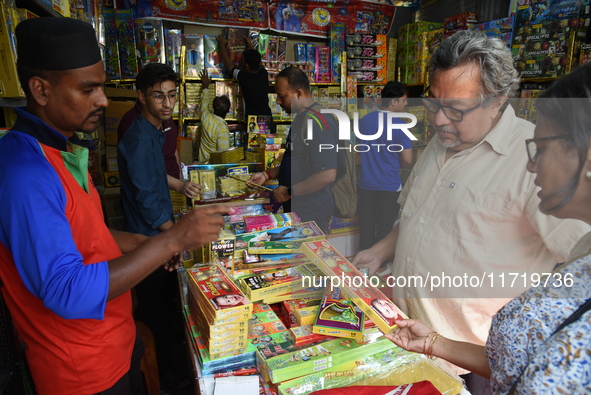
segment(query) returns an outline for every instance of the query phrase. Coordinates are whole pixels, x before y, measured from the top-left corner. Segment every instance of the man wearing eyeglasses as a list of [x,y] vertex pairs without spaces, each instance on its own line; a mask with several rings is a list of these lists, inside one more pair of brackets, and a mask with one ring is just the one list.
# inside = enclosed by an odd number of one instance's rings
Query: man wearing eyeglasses
[[[518,90],[520,80],[509,51],[500,40],[488,38],[479,31],[462,31],[443,41],[430,60],[430,85],[421,96],[435,134],[413,168],[398,201],[403,208],[400,222],[390,234],[370,248],[359,253],[352,262],[375,273],[380,263],[394,256],[393,272],[399,286],[394,288],[394,300],[410,317],[419,319],[444,336],[457,340],[485,344],[492,316],[501,307],[524,288],[524,280],[519,283],[507,281],[501,286],[502,275],[506,280],[516,272],[521,279],[530,279],[532,273],[551,272],[557,262],[565,262],[574,243],[589,230],[581,221],[561,220],[541,214],[538,209],[539,200],[533,174],[526,172],[527,157],[522,142],[533,135],[534,125],[517,117],[508,100]],[[424,280],[401,283],[402,279],[409,280],[411,275]],[[526,280],[525,289],[533,285]],[[457,373],[467,373],[457,367]]]
[[[136,86],[141,107],[141,113],[125,133],[118,145],[118,163],[121,181],[121,191],[124,216],[124,230],[149,236],[154,236],[173,227],[173,211],[169,190],[165,162],[162,148],[165,141],[165,133],[162,129],[162,123],[171,119],[174,106],[177,100],[177,88],[178,74],[168,65],[157,63],[150,63],[141,70],[136,79]],[[179,384],[184,380],[170,377],[175,370],[172,364],[181,362],[170,351],[175,347],[179,347],[183,337],[182,318],[178,296],[178,284],[175,272],[155,271],[136,286],[136,293],[138,304],[136,311],[136,319],[145,323],[151,330],[155,339],[159,369],[162,379]]]

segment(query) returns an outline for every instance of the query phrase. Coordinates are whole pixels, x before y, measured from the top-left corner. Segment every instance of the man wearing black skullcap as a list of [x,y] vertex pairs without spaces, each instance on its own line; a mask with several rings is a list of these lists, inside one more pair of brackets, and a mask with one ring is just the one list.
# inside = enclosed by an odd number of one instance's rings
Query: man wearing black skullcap
[[229,211],[218,206],[192,212],[166,233],[150,238],[141,235],[109,230],[104,223],[99,197],[88,174],[88,151],[78,145],[76,132],[93,132],[108,102],[102,90],[105,73],[94,31],[89,24],[67,18],[37,18],[22,22],[16,27],[19,78],[27,99],[27,108],[17,109],[17,120],[14,126],[0,141],[0,275],[3,285],[2,291],[17,330],[26,344],[26,355],[38,394],[132,394],[143,393],[139,364],[142,350],[141,341],[136,342],[136,330],[131,314],[130,288],[161,266],[172,271],[178,265],[177,252],[196,248],[216,239],[223,224],[221,214]]

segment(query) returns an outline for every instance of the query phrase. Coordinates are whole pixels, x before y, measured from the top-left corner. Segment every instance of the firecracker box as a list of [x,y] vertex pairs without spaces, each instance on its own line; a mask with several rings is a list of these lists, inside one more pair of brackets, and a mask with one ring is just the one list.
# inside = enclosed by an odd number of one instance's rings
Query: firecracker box
[[388,334],[398,326],[393,321],[408,317],[377,288],[371,285],[370,279],[364,275],[332,246],[330,243],[325,240],[324,241],[306,242],[302,244],[302,250],[311,261],[319,266],[319,267],[327,276],[339,278],[340,286],[347,297],[367,315],[378,327],[382,332]]
[[188,283],[191,296],[197,300],[206,315],[213,317],[214,321],[218,321],[223,318],[232,317],[238,317],[239,319],[249,319],[252,309],[252,304],[244,294],[224,272],[217,266],[206,266],[187,270],[190,280]]
[[245,294],[249,296],[251,300],[260,301],[263,297],[298,291],[304,288],[304,278],[313,278],[317,276],[322,276],[322,273],[315,265],[306,264],[293,267],[271,271],[264,274],[247,276],[240,279],[239,283]]
[[266,380],[276,383],[324,370],[336,365],[365,356],[392,349],[397,348],[395,344],[383,336],[381,332],[374,330],[369,332],[363,342],[350,339],[336,339],[314,345],[303,349],[285,353],[269,353],[257,352],[257,368]]

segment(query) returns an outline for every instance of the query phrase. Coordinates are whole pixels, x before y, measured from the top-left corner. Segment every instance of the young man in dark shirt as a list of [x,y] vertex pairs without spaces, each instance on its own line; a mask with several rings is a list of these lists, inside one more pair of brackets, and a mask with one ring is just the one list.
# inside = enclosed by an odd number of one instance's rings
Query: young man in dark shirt
[[269,83],[267,71],[261,63],[261,56],[259,52],[255,50],[250,39],[244,38],[248,47],[244,52],[241,68],[235,67],[228,54],[227,47],[228,40],[220,34],[217,38],[219,43],[221,57],[227,71],[239,84],[243,95],[244,103],[244,119],[247,120],[249,115],[265,115],[271,117],[270,126],[272,132],[275,132],[275,126],[272,120],[272,113],[268,103],[268,89]]

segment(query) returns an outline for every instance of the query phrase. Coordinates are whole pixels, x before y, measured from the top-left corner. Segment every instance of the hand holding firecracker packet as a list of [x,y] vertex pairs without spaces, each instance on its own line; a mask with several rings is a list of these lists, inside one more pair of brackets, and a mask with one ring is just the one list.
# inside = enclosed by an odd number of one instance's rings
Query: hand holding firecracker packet
[[390,334],[397,326],[394,321],[409,318],[378,289],[367,285],[368,276],[364,275],[332,246],[329,242],[322,240],[302,243],[301,251],[329,277],[325,281],[338,286],[342,289],[349,299],[365,313],[378,327],[384,334]]

